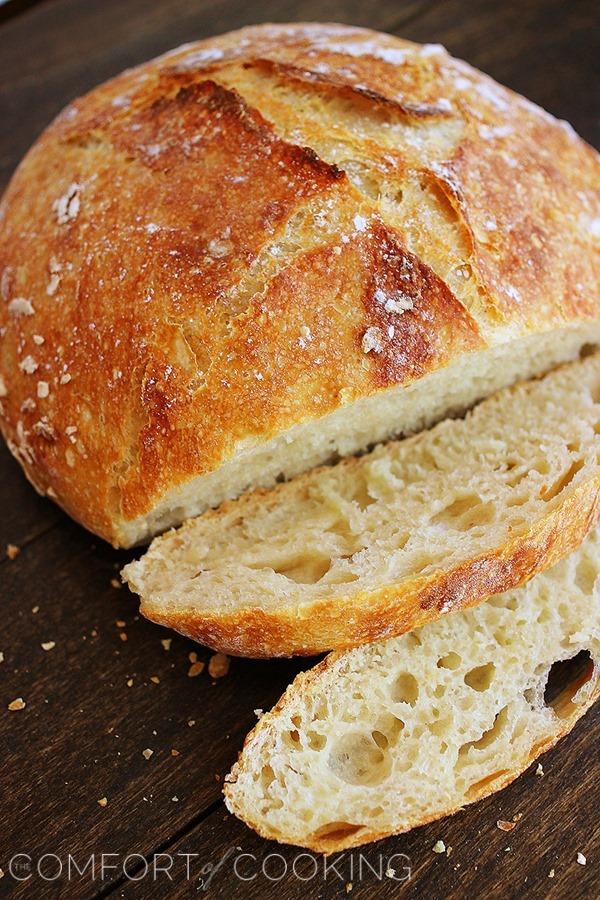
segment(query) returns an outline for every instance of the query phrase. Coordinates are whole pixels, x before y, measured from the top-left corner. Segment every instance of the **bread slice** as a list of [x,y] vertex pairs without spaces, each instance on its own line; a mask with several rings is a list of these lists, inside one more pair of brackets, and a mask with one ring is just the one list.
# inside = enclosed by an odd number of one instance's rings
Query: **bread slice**
[[222,506],[155,540],[144,558],[125,567],[124,578],[142,597],[142,614],[214,648],[235,654],[260,657],[305,654],[343,648],[399,634],[451,610],[476,603],[491,594],[513,587],[562,558],[579,544],[598,514],[600,490],[600,353],[481,402],[464,420],[447,420],[419,436],[378,447],[368,455],[314,471],[269,491],[258,491]]
[[[224,788],[227,807],[264,837],[330,853],[407,830],[453,812],[505,786],[572,728],[600,693],[600,529],[595,529],[576,552],[522,587],[490,598],[478,607],[446,616],[409,634],[331,655],[313,669],[298,676],[272,711],[264,715],[249,736]],[[559,661],[573,660],[568,670]]]

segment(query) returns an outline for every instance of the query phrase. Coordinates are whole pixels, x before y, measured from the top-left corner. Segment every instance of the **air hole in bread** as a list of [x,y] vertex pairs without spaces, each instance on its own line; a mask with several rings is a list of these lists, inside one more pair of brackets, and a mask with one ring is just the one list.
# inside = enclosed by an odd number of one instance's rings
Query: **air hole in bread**
[[462,659],[460,655],[453,651],[452,651],[444,656],[439,658],[437,662],[437,667],[453,670],[457,669],[462,664]]
[[486,524],[494,519],[494,508],[492,503],[482,503],[481,498],[475,494],[470,494],[458,498],[448,506],[432,517],[432,523],[444,525],[465,531],[474,526],[481,524]]
[[313,731],[309,731],[307,734],[308,744],[309,748],[318,751],[322,750],[325,746],[327,742],[327,738],[323,735],[317,732]]
[[[527,478],[531,470],[526,470],[520,469],[515,472],[507,473],[506,484],[510,487],[515,488]],[[516,503],[513,498],[509,496],[508,501],[509,505],[519,505],[527,499],[529,498],[525,497]]]
[[348,541],[354,537],[350,524],[346,518],[338,518],[327,526],[327,531],[342,538],[346,541]]
[[390,764],[388,756],[377,744],[371,735],[358,732],[352,732],[344,735],[337,741],[336,745],[329,754],[328,765],[331,771],[344,782],[355,785],[374,785],[379,783],[389,774]]
[[261,786],[264,793],[267,792],[270,786],[275,780],[275,773],[270,765],[266,765],[261,769],[260,776]]
[[595,583],[598,572],[596,566],[594,566],[590,559],[584,556],[578,561],[575,572],[575,585],[585,594],[591,594]]
[[362,479],[357,479],[354,483],[355,486],[353,492],[352,499],[359,507],[361,511],[365,510],[377,500],[369,493],[368,484]]
[[[547,474],[552,470],[547,458],[543,457],[536,460],[529,465],[525,466],[512,461],[506,468],[506,476],[505,481],[508,486],[515,488],[529,477],[533,473],[538,473],[543,476]],[[515,500],[509,496],[507,500],[507,505],[520,505],[528,499],[527,495],[524,499]]]
[[452,720],[450,716],[437,719],[436,721],[429,724],[429,731],[433,734],[439,737],[451,733],[452,727]]
[[360,576],[359,575],[348,570],[343,570],[340,569],[336,570],[332,570],[329,575],[326,572],[326,581],[328,585],[339,584],[344,584],[351,583],[358,580]]
[[490,686],[494,677],[495,671],[495,664],[491,662],[481,666],[475,667],[465,674],[464,679],[465,683],[474,690],[480,692],[487,690]]
[[581,348],[579,352],[579,358],[582,359],[594,355],[598,349],[598,345],[593,343],[584,343]]
[[540,611],[536,621],[540,624],[543,624],[551,620],[552,614],[548,607],[543,607]]
[[377,719],[375,727],[376,731],[384,736],[389,745],[394,745],[405,726],[405,722],[390,713],[384,713]]
[[329,710],[327,702],[324,698],[321,698],[318,703],[314,712],[313,717],[313,721],[319,721],[327,720],[329,716]]
[[404,635],[404,639],[408,646],[413,648],[422,646],[422,641],[419,636],[416,632],[412,632]]
[[593,677],[594,667],[590,653],[586,650],[582,650],[570,659],[555,661],[549,670],[544,691],[544,702],[547,707],[551,708],[559,718],[567,718],[575,712],[577,706],[573,701],[575,694]]
[[335,847],[341,840],[346,839],[360,831],[365,826],[339,821],[329,823],[316,830],[312,835],[312,839],[318,839],[321,844],[326,844],[329,840]]
[[509,774],[508,770],[503,769],[489,775],[472,784],[465,793],[467,800],[472,800],[478,797],[483,792],[489,793],[493,791],[495,782],[505,779],[506,775]]
[[[314,584],[321,580],[331,567],[331,558],[317,553],[305,552],[274,563],[270,566],[276,574],[279,574],[298,584]],[[258,563],[254,564],[248,564],[250,568],[262,569],[269,567],[267,563]]]
[[565,473],[552,485],[548,487],[544,486],[540,489],[540,497],[547,502],[555,497],[571,484],[577,474],[584,467],[584,460],[578,459],[573,461]]
[[459,757],[466,757],[472,749],[477,750],[483,750],[489,747],[500,735],[508,720],[508,710],[505,705],[498,713],[495,717],[494,722],[490,728],[483,732],[481,736],[478,740],[465,743],[459,749]]
[[371,734],[372,739],[376,743],[379,748],[383,750],[387,749],[389,743],[388,739],[385,734],[375,729]]
[[394,702],[403,703],[407,703],[414,706],[419,695],[419,687],[416,679],[412,674],[405,672],[401,672],[394,680],[391,690],[391,697]]
[[[530,498],[526,493],[520,494],[510,495],[507,499],[505,504],[507,508],[513,508],[523,506],[528,502]],[[525,476],[524,474],[523,476],[519,478],[519,481],[522,481]],[[522,520],[513,520],[513,526],[516,521],[524,521]]]

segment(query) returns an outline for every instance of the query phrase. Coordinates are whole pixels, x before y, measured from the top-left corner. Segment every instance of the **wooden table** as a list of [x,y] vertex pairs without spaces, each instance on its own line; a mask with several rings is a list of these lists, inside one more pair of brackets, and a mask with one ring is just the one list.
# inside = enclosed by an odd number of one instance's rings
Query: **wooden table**
[[[255,718],[253,709],[270,707],[302,663],[233,660],[229,674],[215,683],[206,672],[189,678],[191,651],[206,661],[209,652],[138,618],[135,599],[114,580],[129,554],[116,552],[78,527],[48,502],[36,496],[3,446],[0,450],[0,652],[0,836],[1,896],[105,896],[342,897],[352,881],[352,897],[408,896],[457,897],[599,897],[600,869],[597,744],[600,739],[600,710],[591,713],[559,748],[543,757],[544,777],[529,772],[504,792],[451,818],[349,854],[325,872],[322,861],[264,842],[227,814],[221,799],[221,783]],[[13,0],[0,7],[0,188],[4,187],[16,163],[45,124],[70,99],[122,69],[186,41],[262,20],[331,19],[367,25],[420,41],[436,41],[572,123],[589,142],[599,141],[594,106],[594,3],[577,0],[394,2],[235,0],[79,0]],[[453,848],[451,856],[431,852],[439,838]],[[504,833],[495,823],[521,816],[514,830]],[[17,697],[25,698],[25,710],[9,713],[6,705]],[[21,548],[14,561],[3,556],[8,542]],[[389,864],[396,870],[396,881],[377,874]],[[152,859],[162,868],[173,865],[153,878]],[[588,857],[585,868],[576,861],[578,850]]]

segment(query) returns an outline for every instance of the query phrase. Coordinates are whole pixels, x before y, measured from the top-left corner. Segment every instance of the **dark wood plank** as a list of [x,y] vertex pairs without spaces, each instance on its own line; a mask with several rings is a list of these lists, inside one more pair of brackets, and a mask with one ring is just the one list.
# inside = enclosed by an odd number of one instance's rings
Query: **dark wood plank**
[[[3,513],[0,517],[0,572],[5,559],[5,548],[10,544],[22,547],[37,538],[64,518],[56,506],[38,495],[27,482],[19,466],[9,453],[0,438],[0,509]],[[2,577],[0,573],[0,586],[2,583]]]
[[453,55],[464,59],[545,108],[557,117],[568,120],[586,140],[596,146],[600,144],[600,124],[596,86],[600,72],[596,34],[598,23],[597,6],[590,0],[526,0],[522,2],[488,3],[484,2],[468,3],[463,0],[447,0],[431,6],[410,25],[410,34],[404,35],[418,41],[440,40]]
[[[125,589],[111,585],[125,556],[94,540],[75,525],[67,522],[30,546],[2,569],[3,621],[0,649],[4,654],[0,672],[0,730],[3,752],[0,762],[0,866],[7,870],[8,857],[19,850],[37,859],[44,853],[87,855],[132,850],[146,854],[220,798],[219,781],[233,761],[244,736],[255,719],[250,698],[256,705],[271,706],[284,684],[300,667],[300,663],[258,663],[234,659],[229,675],[215,683],[206,671],[189,678],[191,650],[207,662],[210,652],[138,618],[135,598]],[[21,696],[27,704],[22,711],[8,712],[8,703]],[[72,886],[71,896],[88,894],[88,885]],[[164,638],[173,638],[169,651],[160,643]],[[51,641],[57,645],[46,651],[41,645]],[[145,749],[154,751],[148,760],[142,755]],[[97,805],[106,796],[107,807]]]
[[[190,651],[206,661],[210,653],[137,618],[134,597],[109,583],[128,554],[117,553],[84,532],[29,487],[5,449],[0,449],[0,597],[3,619],[0,635],[0,747],[0,867],[7,871],[13,853],[28,852],[35,863],[43,852],[74,856],[81,866],[91,854],[118,852],[120,865],[128,854],[199,852],[199,863],[218,862],[230,847],[239,845],[262,861],[274,848],[225,815],[216,776],[226,772],[254,719],[253,708],[270,706],[303,663],[233,661],[229,675],[214,686],[206,673],[188,678]],[[437,41],[573,123],[588,140],[599,141],[593,93],[595,8],[586,1],[534,0],[494,4],[479,0],[383,2],[366,7],[355,0],[280,2],[273,0],[164,0],[159,5],[135,0],[38,0],[0,24],[0,188],[38,132],[66,102],[112,74],[183,42],[257,21],[333,19],[388,30],[416,40]],[[548,774],[541,780],[530,773],[502,794],[453,818],[365,850],[365,858],[376,864],[380,854],[407,853],[412,860],[412,879],[402,890],[409,896],[593,896],[599,892],[593,841],[598,838],[597,747],[600,725],[597,711],[544,764]],[[208,886],[214,896],[289,897],[346,895],[338,881],[303,883],[290,874],[277,883],[262,876],[244,883],[233,876],[230,856]],[[18,883],[7,875],[0,882],[0,893],[77,897],[120,890],[118,869],[109,871],[105,880],[80,878]],[[144,880],[135,888],[124,885],[125,894],[198,896],[198,869],[192,860],[190,882],[176,869],[173,882]],[[392,883],[367,874],[350,896],[388,896]],[[509,836],[497,830],[495,821],[525,813]],[[439,837],[455,848],[450,859],[432,854],[431,847]],[[24,545],[14,562],[3,560],[4,543]],[[8,712],[6,705],[19,695],[28,703],[21,712]],[[589,857],[585,869],[574,861],[578,849]],[[56,641],[53,650],[41,650],[45,641]],[[147,747],[155,752],[147,761],[141,753]],[[289,864],[296,851],[282,850]],[[172,636],[169,652],[160,642]],[[106,795],[106,808],[96,802]]]

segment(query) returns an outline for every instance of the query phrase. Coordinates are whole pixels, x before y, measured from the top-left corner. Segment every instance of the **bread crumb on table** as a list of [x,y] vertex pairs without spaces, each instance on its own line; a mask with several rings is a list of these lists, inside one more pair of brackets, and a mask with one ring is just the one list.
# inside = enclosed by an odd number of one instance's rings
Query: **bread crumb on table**
[[577,863],[584,866],[587,862],[586,856],[581,852],[579,851],[577,854]]
[[107,806],[107,797],[103,797],[97,800],[97,802],[99,806],[103,808]]
[[166,639],[161,639],[161,643],[165,651],[169,651],[171,646],[172,641],[171,637]]
[[499,829],[506,832],[510,831],[515,828],[515,823],[503,820],[497,820],[496,824]]
[[208,665],[208,672],[211,677],[217,679],[223,677],[228,673],[230,665],[230,660],[228,656],[222,653],[216,653],[210,658]]
[[538,763],[537,767],[535,771],[535,775],[542,777],[545,774],[541,763]]
[[20,697],[12,701],[8,705],[8,711],[19,711],[25,708],[26,702]]
[[434,845],[432,849],[434,853],[436,853],[441,854],[446,852],[446,847],[444,841],[440,840],[438,840]]
[[10,543],[6,545],[6,557],[11,561],[15,559],[19,555],[20,551],[20,547],[14,544]]
[[147,748],[142,751],[142,753],[143,757],[147,760],[149,760],[155,751],[151,750],[153,749]]
[[195,661],[190,667],[188,671],[188,677],[196,677],[204,670],[205,666],[204,662],[200,661]]
[[46,642],[42,642],[41,644],[41,648],[45,651],[49,651],[55,648],[56,644],[54,641],[48,641]]

